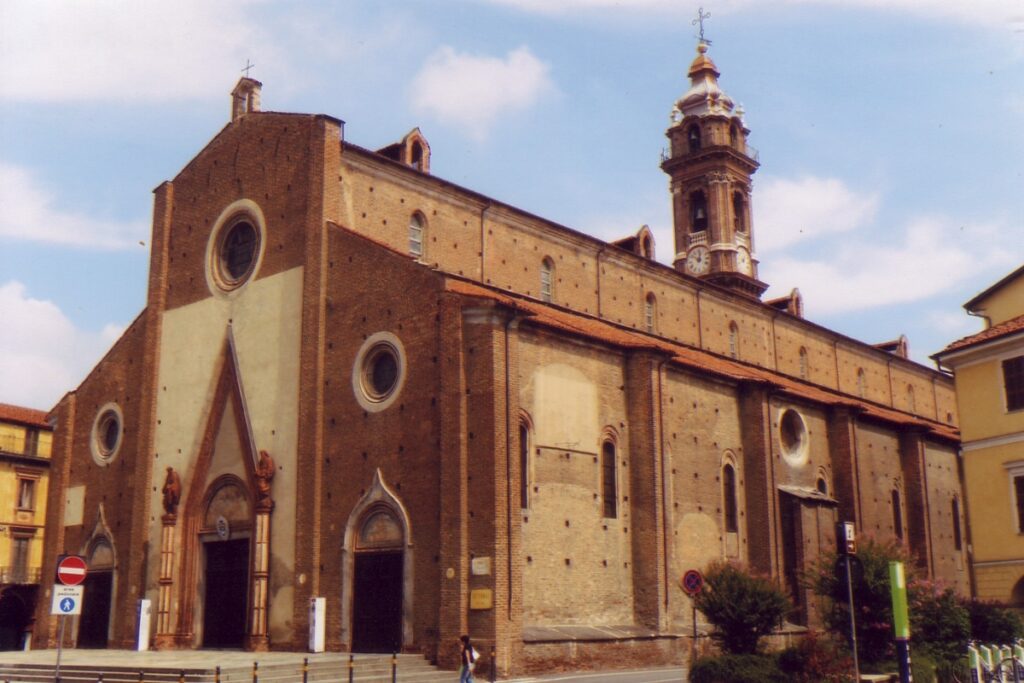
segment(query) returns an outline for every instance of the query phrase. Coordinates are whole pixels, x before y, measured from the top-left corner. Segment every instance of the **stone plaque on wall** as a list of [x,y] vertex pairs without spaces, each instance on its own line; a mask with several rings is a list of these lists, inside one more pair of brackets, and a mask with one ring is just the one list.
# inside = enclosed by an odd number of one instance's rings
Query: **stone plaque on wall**
[[493,593],[491,589],[473,589],[470,595],[470,610],[487,610],[493,608]]
[[471,560],[471,573],[475,576],[486,576],[491,575],[491,557],[478,557]]

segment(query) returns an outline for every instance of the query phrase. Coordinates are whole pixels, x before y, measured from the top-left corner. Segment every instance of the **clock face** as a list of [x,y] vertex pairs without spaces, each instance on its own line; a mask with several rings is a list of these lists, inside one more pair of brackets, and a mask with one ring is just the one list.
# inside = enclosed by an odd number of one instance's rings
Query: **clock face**
[[747,249],[740,247],[737,251],[737,265],[739,271],[745,274],[750,275],[752,271],[751,257]]
[[710,267],[710,255],[708,249],[702,246],[698,246],[691,249],[687,256],[686,263],[687,269],[691,274],[701,275],[707,273]]

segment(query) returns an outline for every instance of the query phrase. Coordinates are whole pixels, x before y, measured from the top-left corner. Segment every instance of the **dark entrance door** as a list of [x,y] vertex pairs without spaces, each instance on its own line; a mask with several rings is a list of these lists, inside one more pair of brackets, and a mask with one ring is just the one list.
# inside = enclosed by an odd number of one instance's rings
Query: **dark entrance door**
[[82,601],[82,611],[79,624],[77,644],[78,648],[106,648],[108,643],[108,635],[110,618],[113,578],[113,573],[109,571],[90,571],[86,576]]
[[24,635],[31,615],[30,602],[15,588],[9,588],[0,594],[0,651],[21,649]]
[[246,633],[249,574],[249,539],[239,539],[226,541],[204,543],[206,556],[205,591],[203,626],[203,648],[238,648],[243,647]]
[[401,634],[402,574],[403,552],[393,552],[356,553],[354,576],[353,635],[352,650],[359,652],[399,652],[401,645]]

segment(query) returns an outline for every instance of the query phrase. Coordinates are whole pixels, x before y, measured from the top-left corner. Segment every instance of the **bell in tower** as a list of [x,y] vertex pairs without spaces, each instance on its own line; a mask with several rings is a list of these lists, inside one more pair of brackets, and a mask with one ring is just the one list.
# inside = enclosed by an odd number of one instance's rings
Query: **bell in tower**
[[660,166],[670,176],[676,251],[674,265],[678,270],[716,283],[755,298],[760,298],[768,285],[757,279],[757,262],[752,258],[753,244],[750,203],[751,177],[758,167],[757,152],[745,143],[749,131],[743,123],[742,111],[718,85],[719,72],[707,53],[709,43],[702,38],[697,47],[697,55],[689,69],[691,88],[676,102],[667,136],[671,144]]

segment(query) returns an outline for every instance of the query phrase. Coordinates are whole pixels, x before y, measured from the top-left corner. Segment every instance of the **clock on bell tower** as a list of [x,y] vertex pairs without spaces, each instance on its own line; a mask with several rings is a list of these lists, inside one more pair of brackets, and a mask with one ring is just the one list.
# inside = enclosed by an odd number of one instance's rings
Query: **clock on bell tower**
[[757,152],[745,142],[750,131],[744,125],[742,111],[718,85],[718,69],[707,55],[709,43],[702,38],[697,47],[697,55],[688,72],[692,87],[677,101],[672,113],[672,122],[666,134],[670,142],[669,151],[663,155],[661,167],[670,177],[676,250],[674,265],[677,269],[702,279],[709,280],[755,298],[760,298],[768,285],[757,279],[757,262],[753,257],[753,242],[750,204],[751,177],[758,167]]

